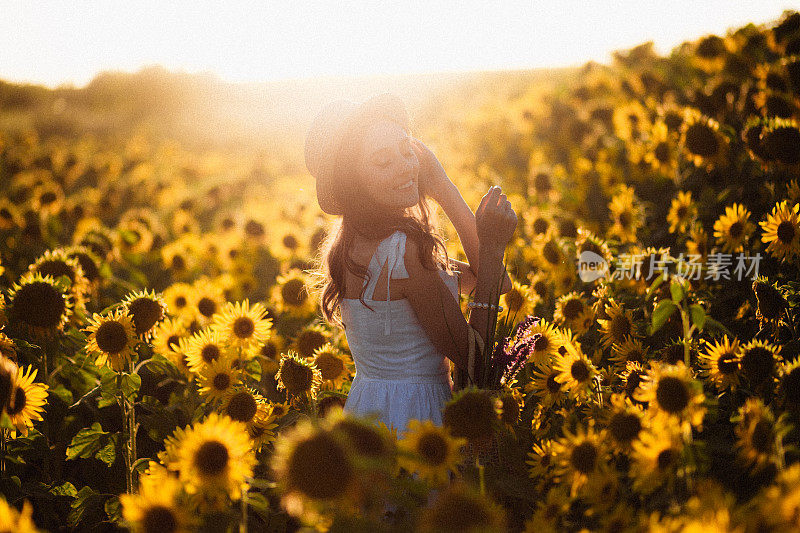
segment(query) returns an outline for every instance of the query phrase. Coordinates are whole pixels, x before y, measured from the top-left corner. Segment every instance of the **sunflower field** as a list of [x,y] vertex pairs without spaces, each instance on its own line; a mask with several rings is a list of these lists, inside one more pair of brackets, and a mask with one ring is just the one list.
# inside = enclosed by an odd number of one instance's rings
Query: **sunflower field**
[[[800,531],[800,12],[786,12],[771,24],[746,26],[685,43],[663,58],[648,43],[615,54],[611,65],[588,63],[565,83],[515,84],[482,93],[477,108],[456,95],[438,113],[448,120],[422,120],[414,136],[435,143],[437,156],[472,207],[490,184],[501,184],[521,220],[505,257],[513,288],[502,297],[490,359],[492,382],[456,390],[444,409],[442,426],[414,419],[404,436],[375,420],[342,412],[355,369],[343,332],[322,320],[313,271],[330,222],[317,208],[312,177],[279,161],[254,167],[219,150],[190,150],[141,136],[65,136],[29,129],[0,131],[0,531],[365,531],[746,531]],[[464,260],[451,225],[441,224],[452,256]]]

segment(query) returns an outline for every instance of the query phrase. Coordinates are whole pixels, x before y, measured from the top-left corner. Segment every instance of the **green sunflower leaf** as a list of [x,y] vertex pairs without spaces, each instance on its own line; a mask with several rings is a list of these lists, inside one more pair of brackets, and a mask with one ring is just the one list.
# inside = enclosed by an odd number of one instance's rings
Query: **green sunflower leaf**
[[697,330],[702,330],[705,324],[706,318],[706,314],[704,309],[701,305],[697,304],[691,304],[689,310],[692,323],[699,329]]
[[103,438],[110,433],[103,431],[100,422],[94,422],[90,428],[82,428],[73,438],[66,451],[66,456],[67,460],[79,458],[92,458],[104,445]]
[[654,333],[660,329],[665,324],[668,319],[677,308],[674,302],[670,300],[661,300],[658,304],[653,312],[651,319],[651,325],[650,334]]

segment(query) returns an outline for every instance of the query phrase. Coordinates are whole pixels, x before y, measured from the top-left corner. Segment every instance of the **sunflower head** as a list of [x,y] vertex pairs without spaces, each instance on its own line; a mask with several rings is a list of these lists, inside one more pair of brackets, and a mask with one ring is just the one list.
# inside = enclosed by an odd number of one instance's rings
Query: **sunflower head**
[[320,371],[313,362],[309,361],[290,350],[281,357],[279,370],[275,376],[278,382],[278,388],[287,390],[287,395],[294,396],[310,393],[313,397],[319,388],[322,379]]
[[14,285],[8,295],[6,306],[7,317],[11,326],[21,326],[31,334],[38,337],[50,337],[63,330],[73,310],[73,300],[69,289],[59,280],[54,280],[51,275],[43,276],[38,272],[27,272]]
[[395,441],[385,428],[370,422],[365,419],[347,414],[342,408],[333,407],[324,416],[326,426],[333,432],[342,434],[348,442],[351,448],[364,463],[375,464],[385,464],[392,461],[395,451]]
[[212,412],[206,419],[185,430],[174,446],[176,450],[177,462],[171,464],[172,468],[178,470],[181,481],[185,484],[185,490],[190,493],[205,492],[212,493],[219,491],[226,493],[232,498],[238,499],[241,493],[241,488],[247,477],[252,476],[252,470],[256,460],[251,444],[246,425],[227,416]]
[[430,483],[435,485],[448,481],[449,472],[455,472],[456,466],[461,459],[460,447],[467,444],[467,439],[452,436],[448,428],[435,425],[431,420],[422,421],[413,419],[408,422],[408,428],[403,439],[397,443],[401,454],[398,459],[401,466],[411,472],[417,472]]
[[351,496],[357,480],[357,470],[353,461],[353,453],[344,434],[340,431],[334,431],[305,419],[286,431],[276,443],[275,451],[272,456],[270,465],[275,477],[280,482],[279,489],[283,495],[282,502],[289,513],[295,516],[301,516],[308,509],[320,504],[340,502],[346,502]]
[[498,505],[485,496],[480,495],[476,490],[463,481],[451,484],[440,493],[435,502],[424,510],[419,518],[416,531],[424,532],[457,531],[472,531],[501,532],[507,530],[505,511],[502,506]]
[[151,339],[155,328],[158,324],[166,318],[168,310],[166,304],[161,296],[153,291],[141,290],[129,294],[123,301],[123,307],[131,317],[136,334],[145,339]]
[[304,328],[299,331],[293,343],[294,350],[301,356],[307,358],[313,357],[316,350],[326,344],[330,339],[330,334],[326,329],[319,325],[312,325]]
[[139,343],[134,329],[132,320],[123,307],[119,307],[108,314],[102,315],[95,313],[89,321],[89,325],[84,329],[89,335],[86,347],[88,352],[96,356],[95,362],[96,366],[104,366],[107,362],[114,371],[120,371],[126,368],[127,364],[131,362],[135,346]]
[[256,303],[251,306],[249,300],[246,299],[242,302],[227,302],[219,314],[214,316],[214,325],[233,346],[248,348],[260,345],[268,340],[271,335],[272,320],[266,317],[266,310],[261,303]]
[[487,392],[473,387],[467,387],[457,392],[445,405],[443,413],[443,420],[444,426],[450,429],[453,436],[466,438],[472,443],[480,446],[486,444],[493,436],[498,423],[498,417],[496,413],[493,400]]
[[742,346],[740,361],[742,373],[752,386],[756,387],[767,384],[773,377],[781,360],[779,345],[774,345],[768,342],[759,340],[752,340]]

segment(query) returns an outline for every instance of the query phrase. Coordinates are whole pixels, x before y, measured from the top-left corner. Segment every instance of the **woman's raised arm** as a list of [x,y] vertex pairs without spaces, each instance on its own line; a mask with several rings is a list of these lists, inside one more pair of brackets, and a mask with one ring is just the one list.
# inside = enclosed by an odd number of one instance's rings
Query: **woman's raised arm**
[[[449,178],[435,155],[419,139],[413,138],[412,143],[420,163],[420,184],[424,192],[432,197],[442,208],[456,230],[468,261],[469,273],[463,267],[464,263],[456,262],[462,269],[461,290],[466,293],[471,293],[476,286],[480,260],[479,240],[475,216],[463,198],[459,190]],[[511,279],[505,272],[501,293],[507,292],[511,287]]]
[[[416,243],[408,240],[406,246],[405,265],[410,278],[402,279],[401,290],[410,303],[416,315],[432,342],[442,354],[452,360],[458,368],[466,369],[470,349],[468,328],[473,327],[482,338],[488,323],[488,309],[472,308],[469,324],[465,319],[458,304],[437,272],[427,268],[422,263]],[[479,245],[481,259],[476,282],[475,301],[488,302],[497,291],[504,269],[502,262],[505,248],[516,226],[517,220],[508,200],[502,195],[499,187],[493,187],[484,197],[479,208],[479,235],[483,236]],[[480,379],[479,372],[484,362],[478,357],[475,362],[475,378]]]

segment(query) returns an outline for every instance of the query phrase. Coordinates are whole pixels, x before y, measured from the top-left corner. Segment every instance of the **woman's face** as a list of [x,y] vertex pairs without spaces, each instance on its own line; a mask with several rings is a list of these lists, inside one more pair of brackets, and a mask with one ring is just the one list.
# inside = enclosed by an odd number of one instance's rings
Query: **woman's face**
[[395,211],[401,211],[419,203],[418,177],[420,164],[411,144],[411,138],[400,125],[389,121],[380,121],[369,126],[362,139],[360,165],[358,174],[361,188],[379,205]]

